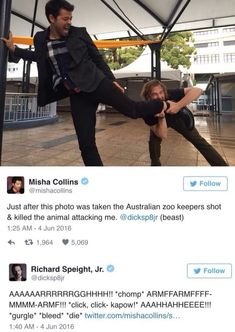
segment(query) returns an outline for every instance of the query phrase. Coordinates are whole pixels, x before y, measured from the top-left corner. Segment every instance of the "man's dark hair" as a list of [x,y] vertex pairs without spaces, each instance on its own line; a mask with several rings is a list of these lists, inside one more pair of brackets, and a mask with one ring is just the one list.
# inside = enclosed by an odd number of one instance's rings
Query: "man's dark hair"
[[74,5],[70,4],[68,1],[64,0],[52,0],[48,1],[45,7],[45,13],[47,18],[50,24],[49,14],[55,17],[56,18],[59,14],[61,9],[64,9],[71,12],[74,10]]
[[19,181],[23,182],[22,177],[12,177],[12,183],[14,184],[18,181]]

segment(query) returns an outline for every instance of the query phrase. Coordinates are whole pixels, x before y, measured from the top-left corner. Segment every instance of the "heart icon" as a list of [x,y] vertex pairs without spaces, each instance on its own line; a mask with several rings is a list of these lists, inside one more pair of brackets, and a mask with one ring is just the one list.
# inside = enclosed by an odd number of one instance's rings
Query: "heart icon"
[[64,245],[67,245],[69,242],[69,240],[67,239],[63,239],[62,241]]

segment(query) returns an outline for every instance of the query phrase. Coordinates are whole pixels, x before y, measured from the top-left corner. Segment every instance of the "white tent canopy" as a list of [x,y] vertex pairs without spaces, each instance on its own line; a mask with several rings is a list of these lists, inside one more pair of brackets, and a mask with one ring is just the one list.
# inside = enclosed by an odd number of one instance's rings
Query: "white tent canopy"
[[[22,80],[23,66],[24,65],[23,60],[20,60],[20,62],[16,64],[14,63],[8,63],[7,80],[10,81],[17,81]],[[34,62],[32,62],[30,69],[30,82],[34,84],[36,84],[38,76],[38,72],[36,63]]]
[[[114,71],[114,74],[117,79],[119,78],[138,77],[151,77],[151,51],[149,47],[146,47],[143,53],[133,62],[129,65],[125,67],[118,70]],[[179,81],[181,80],[181,71],[179,70],[175,70],[169,67],[165,62],[161,62],[161,75],[162,79],[172,80]]]
[[[225,0],[221,1],[211,0],[165,0],[163,1],[149,0],[71,0],[69,1],[76,6],[73,15],[73,24],[79,26],[86,26],[90,34],[95,36],[99,39],[108,39],[132,36],[137,34],[130,28],[135,26],[142,34],[162,33],[165,26],[167,32],[174,24],[173,31],[192,30],[204,28],[208,28],[235,24],[235,0]],[[32,20],[34,11],[35,0],[12,0],[12,7],[11,28],[14,34],[23,35],[30,35],[31,31],[31,24],[16,16],[17,15]],[[40,26],[47,27],[48,23],[44,13],[44,8],[47,0],[38,0],[38,5],[36,21]],[[36,27],[36,31],[42,29]],[[128,24],[123,22],[123,18]],[[175,20],[177,22],[174,26]]]

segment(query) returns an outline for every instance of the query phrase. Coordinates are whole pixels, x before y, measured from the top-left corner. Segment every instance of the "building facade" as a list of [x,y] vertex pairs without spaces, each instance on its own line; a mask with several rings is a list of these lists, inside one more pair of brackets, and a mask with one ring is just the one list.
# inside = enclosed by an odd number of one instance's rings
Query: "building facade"
[[193,31],[194,43],[195,48],[197,49],[197,53],[192,58],[192,63],[191,67],[189,71],[193,74],[193,77],[198,85],[204,85],[201,87],[205,88],[210,78],[211,74],[235,73],[235,26],[228,27],[224,27],[218,28]]

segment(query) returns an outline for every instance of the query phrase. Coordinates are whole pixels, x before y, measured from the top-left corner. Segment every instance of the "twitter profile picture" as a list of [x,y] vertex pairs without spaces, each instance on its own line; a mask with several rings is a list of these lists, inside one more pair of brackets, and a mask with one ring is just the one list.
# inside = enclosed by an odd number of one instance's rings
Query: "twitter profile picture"
[[7,193],[10,194],[23,194],[24,192],[24,177],[20,176],[11,176],[7,177]]
[[26,264],[18,263],[12,263],[14,264],[9,264],[9,280],[12,281],[26,281]]

